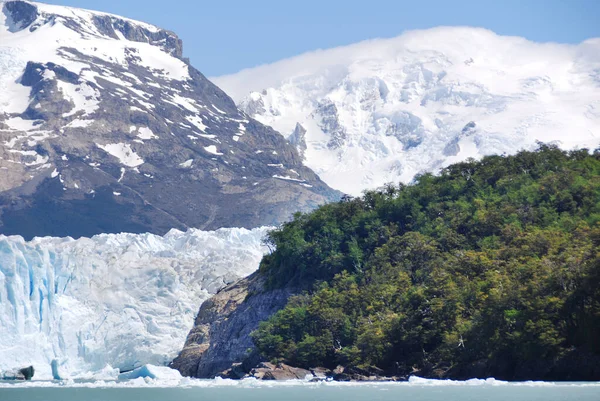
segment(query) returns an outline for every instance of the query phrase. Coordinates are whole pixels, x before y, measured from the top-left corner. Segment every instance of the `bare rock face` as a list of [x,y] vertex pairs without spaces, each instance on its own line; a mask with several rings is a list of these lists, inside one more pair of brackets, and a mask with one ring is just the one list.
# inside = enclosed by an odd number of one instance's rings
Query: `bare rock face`
[[[264,287],[264,280],[258,272],[227,287],[202,304],[194,325],[188,336],[184,348],[170,366],[180,371],[182,375],[201,378],[211,378],[249,357],[249,349],[255,348],[249,334],[257,329],[259,322],[267,319],[274,313],[284,307],[293,291],[289,289],[282,289],[266,291]],[[277,371],[276,376],[285,374]]]
[[284,364],[275,364],[264,362],[259,364],[256,368],[252,369],[249,376],[261,380],[303,380],[308,376],[313,376],[312,372],[308,370],[291,366]]
[[250,228],[281,223],[298,211],[307,211],[341,195],[323,183],[315,173],[304,166],[298,152],[280,134],[256,121],[237,108],[231,98],[206,78],[182,56],[182,41],[173,33],[142,22],[98,12],[19,1],[0,2],[0,30],[2,46],[0,50],[0,233],[33,236],[90,236],[100,233],[124,232],[165,234],[169,229],[240,227]]

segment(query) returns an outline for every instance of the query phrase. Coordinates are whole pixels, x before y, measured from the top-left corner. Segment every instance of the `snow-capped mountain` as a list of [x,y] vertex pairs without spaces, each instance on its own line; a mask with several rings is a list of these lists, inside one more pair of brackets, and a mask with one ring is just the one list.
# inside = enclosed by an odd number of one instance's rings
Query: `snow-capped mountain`
[[530,42],[522,38],[501,36],[485,29],[458,27],[442,27],[433,29],[407,32],[395,38],[371,40],[344,47],[317,51],[212,80],[231,95],[246,113],[281,132],[305,156],[305,164],[311,168],[330,186],[350,194],[358,194],[364,189],[377,187],[387,182],[410,181],[416,173],[436,170],[453,162],[489,154],[502,154],[536,146],[536,141],[555,142],[564,148],[583,147],[596,148],[600,143],[600,39],[591,39],[577,45]]
[[215,228],[227,226],[253,227],[280,222],[296,211],[310,209],[339,195],[328,187],[309,169],[304,166],[294,147],[289,145],[281,135],[242,113],[230,98],[182,58],[182,43],[174,33],[143,23],[104,13],[23,1],[2,1],[0,11],[0,233],[21,235],[88,236],[104,232],[151,232],[163,234],[171,228]]
[[55,359],[61,377],[72,377],[103,374],[114,375],[111,369],[130,370],[144,364],[164,365],[171,361],[179,352],[192,325],[199,305],[222,287],[256,270],[265,250],[261,244],[267,228],[248,230],[235,228],[208,232],[192,229],[186,232],[172,230],[163,237],[151,234],[106,234],[80,239],[44,237],[27,242],[20,236],[0,236],[0,371],[32,365],[36,368],[36,378],[51,378],[51,364]]

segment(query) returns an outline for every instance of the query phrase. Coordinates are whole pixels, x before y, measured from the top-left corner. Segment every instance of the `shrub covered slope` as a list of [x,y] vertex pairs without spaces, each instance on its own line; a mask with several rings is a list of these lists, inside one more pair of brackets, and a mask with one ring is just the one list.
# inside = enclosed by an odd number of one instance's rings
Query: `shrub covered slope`
[[580,150],[566,153],[552,146],[541,145],[539,150],[510,156],[494,156],[452,165],[438,175],[422,174],[410,185],[392,186],[324,206],[309,214],[297,214],[293,221],[270,233],[267,242],[276,249],[262,260],[260,269],[271,287],[295,286],[307,291],[292,298],[286,307],[261,325],[252,337],[262,355],[304,367],[345,365],[397,375],[410,374],[444,377],[492,376],[509,379],[600,379],[600,151]]

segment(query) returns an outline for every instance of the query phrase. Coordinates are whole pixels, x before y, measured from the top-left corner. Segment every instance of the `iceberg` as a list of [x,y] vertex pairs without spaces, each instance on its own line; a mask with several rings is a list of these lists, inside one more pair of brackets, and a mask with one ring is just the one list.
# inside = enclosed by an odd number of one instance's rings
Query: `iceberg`
[[20,366],[34,365],[37,379],[89,378],[97,372],[102,376],[109,372],[129,371],[144,365],[165,365],[172,360],[183,345],[201,303],[224,286],[255,271],[266,250],[261,241],[269,228],[250,229],[234,228],[205,231],[194,229],[184,232],[172,230],[164,236],[149,234],[104,234],[81,239],[44,237],[26,241],[20,236],[0,236],[0,371]]
[[181,380],[182,377],[179,371],[163,366],[148,365],[144,365],[131,371],[119,374],[118,379],[121,380],[131,380],[139,378],[159,379],[164,380]]

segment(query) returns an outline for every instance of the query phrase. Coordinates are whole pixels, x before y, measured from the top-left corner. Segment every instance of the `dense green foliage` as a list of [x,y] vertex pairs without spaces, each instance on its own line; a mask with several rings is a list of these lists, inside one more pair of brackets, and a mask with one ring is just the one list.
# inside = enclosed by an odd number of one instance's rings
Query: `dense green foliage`
[[291,299],[286,307],[261,325],[252,337],[261,354],[300,366],[336,366],[378,367],[394,374],[437,370],[447,372],[482,360],[491,361],[508,372],[533,361],[556,361],[574,349],[584,349],[593,355],[600,355],[600,152],[576,151],[567,153],[543,144],[537,152],[522,152],[514,156],[489,156],[478,162],[472,160],[447,167],[439,175],[423,174],[410,185],[392,186],[324,206],[309,214],[297,214],[294,220],[271,232],[266,242],[276,249],[264,258],[260,268],[271,287],[290,286],[307,290]]

